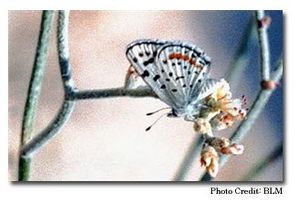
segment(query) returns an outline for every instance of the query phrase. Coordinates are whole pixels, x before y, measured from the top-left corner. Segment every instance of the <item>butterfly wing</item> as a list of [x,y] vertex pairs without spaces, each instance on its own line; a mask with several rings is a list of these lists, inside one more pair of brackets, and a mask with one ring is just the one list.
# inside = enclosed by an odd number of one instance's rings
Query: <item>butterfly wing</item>
[[[138,40],[128,45],[126,53],[128,59],[137,72],[159,97],[163,101],[174,109],[178,115],[194,115],[198,113],[200,100],[213,93],[218,86],[219,80],[207,78],[209,70],[210,60],[208,56],[199,48],[192,44],[179,41],[142,40]],[[187,110],[189,106],[193,106],[191,110]]]
[[177,108],[176,103],[170,95],[163,81],[161,69],[158,68],[155,60],[158,52],[158,49],[162,46],[168,43],[167,41],[155,40],[137,40],[128,45],[126,51],[126,55],[128,59],[132,65],[143,79],[152,89],[157,95],[160,99],[173,108]]
[[178,41],[163,45],[158,51],[157,60],[157,65],[160,69],[164,70],[163,77],[170,82],[167,83],[167,90],[174,93],[175,100],[179,102],[181,106],[186,106],[192,103],[198,102],[203,98],[211,94],[214,88],[213,87],[217,84],[218,80],[211,79],[207,79],[207,75],[209,71],[210,60],[203,50],[190,43],[186,43]]

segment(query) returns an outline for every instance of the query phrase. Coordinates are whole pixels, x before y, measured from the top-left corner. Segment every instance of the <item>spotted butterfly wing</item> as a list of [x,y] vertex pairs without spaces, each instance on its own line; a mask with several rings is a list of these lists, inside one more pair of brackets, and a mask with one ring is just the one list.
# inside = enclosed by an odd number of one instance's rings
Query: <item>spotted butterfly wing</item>
[[178,92],[178,101],[182,97],[181,102],[185,105],[192,103],[198,102],[210,94],[213,93],[220,83],[220,80],[208,78],[210,59],[204,52],[203,50],[191,44],[178,41],[173,43],[164,45],[159,49],[157,59],[157,65],[160,69],[164,70],[164,76],[168,82],[168,88],[174,92]]
[[160,99],[170,106],[174,106],[174,103],[168,95],[168,93],[164,87],[165,87],[160,79],[160,75],[159,71],[155,62],[158,51],[159,48],[169,42],[166,41],[155,40],[137,40],[128,45],[126,51],[126,55],[131,64],[135,69],[138,73],[157,95]]
[[133,66],[145,81],[153,90],[157,94],[160,99],[172,107],[175,116],[181,116],[190,117],[186,120],[193,120],[193,116],[199,113],[201,105],[199,101],[213,92],[219,82],[218,80],[206,78],[209,71],[209,67],[210,61],[203,51],[195,46],[187,43],[172,41],[173,42],[167,41],[139,40],[129,45],[126,52],[127,57]]

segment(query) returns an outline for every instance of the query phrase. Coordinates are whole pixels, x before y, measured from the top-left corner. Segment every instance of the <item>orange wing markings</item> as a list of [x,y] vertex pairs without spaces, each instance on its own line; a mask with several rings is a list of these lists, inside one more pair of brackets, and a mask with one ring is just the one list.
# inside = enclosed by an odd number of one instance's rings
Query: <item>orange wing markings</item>
[[203,69],[203,65],[199,64],[196,63],[196,60],[195,60],[191,58],[187,55],[183,55],[182,53],[173,53],[169,55],[169,58],[170,60],[175,59],[186,61],[190,64],[200,69],[201,70]]

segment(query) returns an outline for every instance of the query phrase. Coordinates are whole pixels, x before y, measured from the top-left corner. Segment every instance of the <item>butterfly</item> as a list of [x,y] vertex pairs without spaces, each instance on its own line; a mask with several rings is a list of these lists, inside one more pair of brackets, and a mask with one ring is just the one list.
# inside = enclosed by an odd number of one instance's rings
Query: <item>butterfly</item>
[[202,100],[214,92],[220,83],[221,80],[209,78],[208,76],[211,60],[204,52],[204,51],[193,44],[181,41],[169,41],[157,40],[144,39],[131,42],[126,49],[126,55],[131,65],[142,78],[145,82],[154,91],[158,98],[168,105],[172,109],[168,114],[169,117],[182,117],[188,121],[194,121],[199,115],[201,109],[205,107]]

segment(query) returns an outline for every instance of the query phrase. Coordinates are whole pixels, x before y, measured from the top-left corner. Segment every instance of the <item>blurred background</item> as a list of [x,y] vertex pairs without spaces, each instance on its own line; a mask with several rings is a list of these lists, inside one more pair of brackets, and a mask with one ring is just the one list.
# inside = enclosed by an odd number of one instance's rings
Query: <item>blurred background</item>
[[[36,181],[165,181],[172,180],[183,158],[196,136],[193,130],[193,124],[182,119],[164,118],[148,132],[144,131],[157,117],[146,117],[145,114],[166,106],[162,101],[152,98],[118,98],[78,101],[69,121],[60,133],[34,155],[31,176],[31,180]],[[76,86],[80,89],[96,89],[118,87],[123,85],[129,63],[125,56],[125,46],[132,41],[143,38],[164,39],[177,39],[191,42],[202,48],[212,58],[211,77],[220,78],[225,76],[243,37],[249,21],[253,16],[253,12],[247,11],[71,11],[69,33],[71,62]],[[9,168],[10,180],[17,180],[18,152],[20,141],[22,119],[39,30],[42,11],[9,11],[9,148]],[[240,181],[256,163],[262,160],[281,144],[283,139],[283,87],[281,82],[281,87],[274,92],[269,102],[242,143],[245,147],[244,155],[232,157],[221,170],[216,180],[223,181]],[[38,133],[45,128],[56,114],[63,100],[63,90],[60,77],[56,47],[56,20],[50,43],[48,60],[45,74],[34,133]],[[245,94],[250,105],[260,89],[260,74],[258,42],[254,39],[249,45],[248,54],[249,58],[244,69],[231,84],[233,97],[237,98]],[[267,11],[272,19],[269,35],[272,61],[273,68],[283,51],[283,17],[281,11]],[[283,181],[283,157],[279,157],[253,180],[260,181]],[[202,172],[198,158],[193,163],[185,180],[196,181]],[[229,137],[237,125],[229,129],[218,132],[218,136]]]

